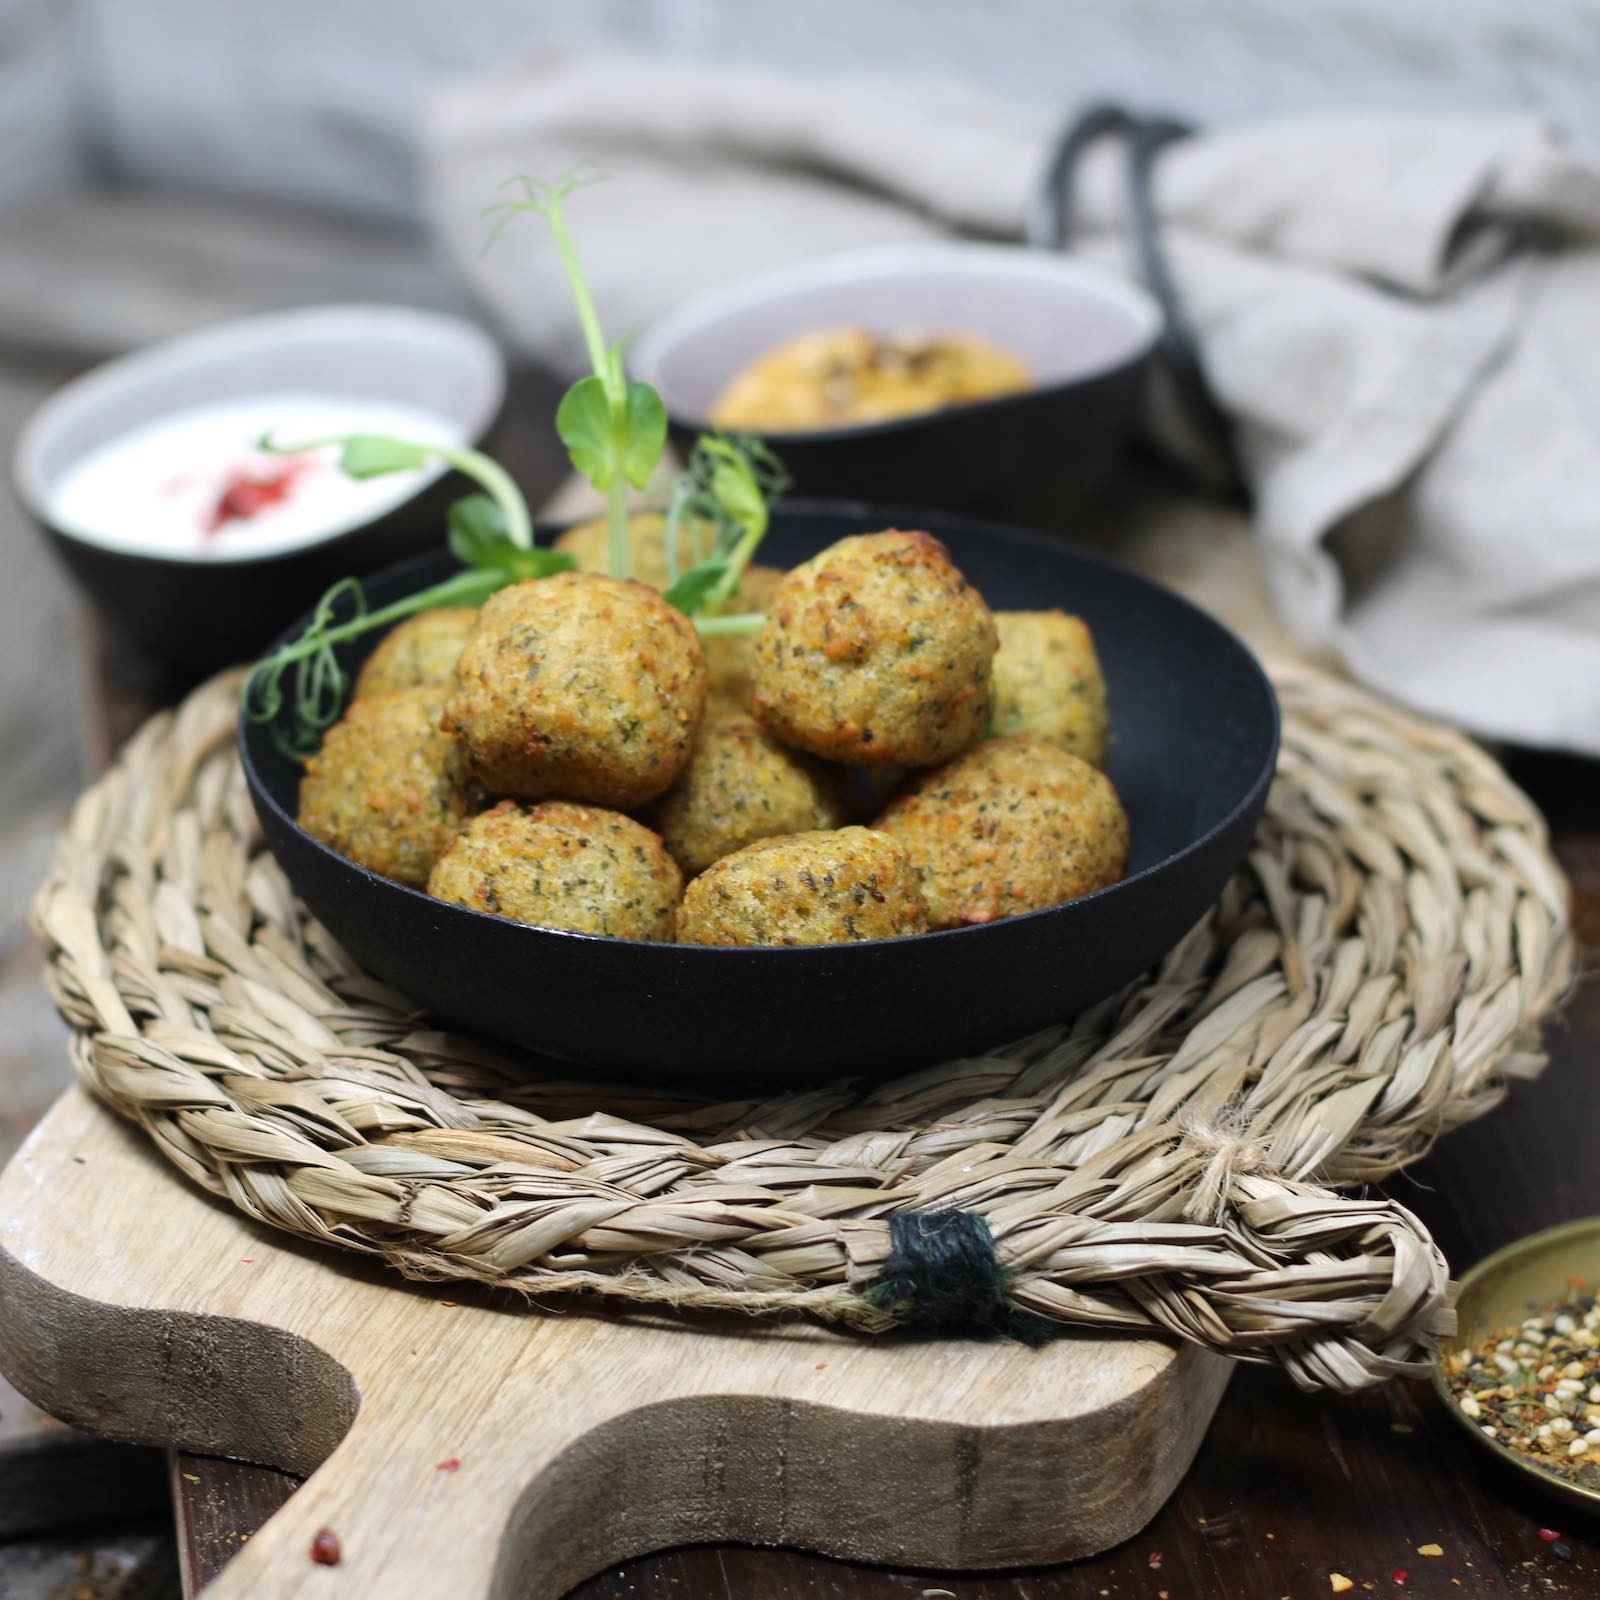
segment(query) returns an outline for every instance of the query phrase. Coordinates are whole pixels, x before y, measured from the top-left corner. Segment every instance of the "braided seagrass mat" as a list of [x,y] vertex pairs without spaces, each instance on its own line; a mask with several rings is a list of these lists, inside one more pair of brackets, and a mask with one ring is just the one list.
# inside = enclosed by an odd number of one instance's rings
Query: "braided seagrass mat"
[[640,1306],[803,1313],[874,1332],[923,1315],[887,1219],[910,1212],[975,1211],[988,1225],[1010,1315],[1081,1327],[1169,1333],[1241,1359],[1280,1362],[1301,1386],[1348,1390],[1419,1367],[1454,1323],[1447,1266],[1419,1221],[1394,1200],[1364,1191],[1541,1069],[1540,1025],[1569,984],[1573,957],[1564,884],[1533,806],[1477,746],[1310,667],[1276,670],[1285,723],[1279,774],[1250,857],[1215,907],[1155,971],[1065,1027],[881,1085],[836,1080],[758,1100],[597,1084],[479,1038],[433,1030],[401,996],[361,972],[297,903],[261,842],[232,746],[238,678],[223,676],[144,729],[76,808],[34,912],[78,1074],[99,1097],[139,1124],[186,1176],[259,1221],[318,1243],[376,1255],[413,1279],[470,1280],[536,1295],[595,1290]]

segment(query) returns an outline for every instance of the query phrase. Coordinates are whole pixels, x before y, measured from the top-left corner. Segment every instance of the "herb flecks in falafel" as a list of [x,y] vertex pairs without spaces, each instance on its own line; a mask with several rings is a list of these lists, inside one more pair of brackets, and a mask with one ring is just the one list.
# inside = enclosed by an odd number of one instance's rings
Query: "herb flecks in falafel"
[[859,826],[765,838],[717,861],[688,885],[679,914],[679,942],[706,945],[813,945],[899,937],[928,931],[928,914],[917,876],[903,849],[887,836]]
[[930,766],[949,759],[982,735],[990,715],[992,664],[999,640],[988,606],[955,566],[942,544],[926,532],[892,530],[845,538],[789,573],[777,587],[755,649],[753,710],[759,721],[780,740],[817,756],[852,766],[902,768]]
[[435,861],[468,817],[487,802],[487,796],[474,784],[457,742],[438,728],[446,692],[435,684],[357,699],[307,763],[299,794],[299,824],[312,836],[366,869],[415,887],[425,883]]
[[609,809],[563,801],[526,805],[506,800],[473,820],[441,855],[428,880],[428,891],[435,897],[487,913],[536,926],[633,940],[671,942],[683,877],[659,838],[640,823]]
[[666,790],[684,768],[706,707],[706,666],[693,624],[647,585],[574,571],[504,589],[487,601],[457,663],[456,686],[447,703],[444,726],[460,738],[475,774],[496,794],[529,799],[564,798],[631,811]]
[[840,828],[848,819],[850,806],[843,773],[771,739],[747,712],[725,706],[709,711],[683,774],[643,815],[657,829],[687,875],[693,877],[726,855],[765,837]]
[[1129,845],[1129,822],[1110,779],[1081,759],[1030,735],[983,741],[951,763],[910,777],[872,825],[903,846],[918,873],[936,929],[972,926],[1060,904],[1117,882],[1125,869]]

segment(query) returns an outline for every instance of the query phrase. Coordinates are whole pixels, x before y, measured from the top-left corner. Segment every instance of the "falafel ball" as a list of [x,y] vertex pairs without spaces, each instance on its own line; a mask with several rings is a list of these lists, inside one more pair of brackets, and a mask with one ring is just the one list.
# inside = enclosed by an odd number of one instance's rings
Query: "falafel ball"
[[1000,645],[993,664],[993,702],[988,732],[996,737],[1031,733],[1100,768],[1105,767],[1110,729],[1105,682],[1089,628],[1081,618],[1058,610],[1043,612],[995,612]]
[[990,712],[992,660],[999,640],[988,607],[951,561],[943,545],[925,532],[891,531],[845,538],[787,575],[779,585],[757,640],[753,708],[758,720],[780,740],[822,758],[865,767],[922,767],[948,760],[983,734]]
[[353,862],[398,882],[423,886],[435,861],[468,817],[487,801],[472,780],[460,744],[438,727],[447,691],[440,685],[423,685],[353,701],[340,722],[327,732],[319,751],[307,761],[300,785],[298,819],[303,829]]
[[[667,519],[659,513],[640,512],[628,518],[631,577],[661,591],[669,586],[666,531]],[[554,539],[552,548],[573,557],[580,571],[610,575],[607,521],[602,518],[568,527]],[[678,526],[677,571],[681,574],[702,561],[702,544],[709,554],[711,535],[709,529],[702,530],[685,517]]]
[[706,945],[810,945],[896,937],[928,931],[927,908],[914,870],[899,844],[880,833],[854,826],[832,831],[813,831],[762,839],[717,861],[688,885],[679,913],[679,942]]
[[[710,695],[747,707],[751,699],[755,635],[724,634],[702,639]],[[668,589],[670,576],[666,558],[666,518],[656,513],[639,513],[628,519],[633,578],[662,591]],[[572,556],[582,571],[609,573],[607,529],[603,518],[571,527],[555,538],[554,548]],[[752,564],[744,569],[736,595],[722,608],[727,613],[765,613],[784,571]],[[700,540],[687,522],[680,524],[677,571],[680,575],[701,562],[709,547],[709,532]]]
[[[714,634],[702,639],[709,677],[709,692],[715,698],[749,710],[753,697],[753,682],[757,634]],[[782,569],[753,565],[745,568],[736,596],[723,607],[725,613],[766,613],[779,585],[786,575]]]
[[476,607],[446,607],[425,611],[404,620],[387,633],[361,668],[354,691],[355,699],[427,684],[448,684],[453,681],[456,663],[477,615]]
[[657,830],[687,876],[693,877],[724,856],[766,836],[841,828],[849,819],[849,799],[842,772],[776,743],[745,711],[718,706],[707,713],[686,768],[675,783],[643,813],[643,820]]
[[439,899],[535,926],[644,941],[671,942],[683,877],[659,838],[643,825],[615,811],[560,800],[524,805],[507,799],[476,818],[450,842],[428,878],[428,892]]
[[1111,781],[1088,763],[1037,737],[1021,735],[985,741],[946,765],[912,777],[872,825],[902,845],[918,873],[935,929],[986,923],[1079,898],[1121,878],[1129,847],[1129,822]]
[[474,771],[493,793],[527,799],[561,798],[630,811],[655,798],[675,780],[687,762],[706,701],[706,670],[695,627],[647,585],[588,573],[565,572],[508,586],[486,600],[457,664],[456,686],[446,705],[445,726],[460,736]]

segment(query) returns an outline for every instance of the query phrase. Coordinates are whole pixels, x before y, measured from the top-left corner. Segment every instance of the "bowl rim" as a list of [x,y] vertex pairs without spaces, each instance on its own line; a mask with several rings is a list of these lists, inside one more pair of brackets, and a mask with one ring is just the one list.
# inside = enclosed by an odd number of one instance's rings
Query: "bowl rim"
[[[356,873],[376,884],[409,895],[436,911],[441,908],[534,936],[663,953],[671,960],[690,949],[714,956],[762,960],[807,957],[819,963],[844,951],[895,948],[978,935],[996,929],[1035,926],[1072,908],[1113,896],[1199,853],[1260,802],[1274,780],[1281,747],[1281,710],[1274,687],[1254,651],[1225,623],[1176,590],[1113,559],[1035,531],[980,518],[865,501],[799,498],[777,501],[773,518],[784,514],[888,517],[883,527],[918,526],[917,518],[958,524],[977,537],[992,532],[1059,555],[1063,550],[1192,612],[1220,634],[1239,654],[1262,694],[1271,727],[1270,749],[1254,777],[1221,818],[1178,850],[1088,895],[989,923],[879,939],[796,946],[718,946],[626,939],[522,923],[428,895],[424,890],[389,879],[349,860],[310,834],[279,803],[257,769],[250,746],[252,729],[241,708],[236,721],[236,744],[253,802],[269,806],[276,821],[342,870]],[[425,552],[369,575],[368,581],[437,561],[443,552]],[[554,536],[574,523],[537,523],[536,536]],[[269,651],[287,640],[304,620],[303,614],[274,639]]]
[[813,286],[891,278],[940,264],[987,270],[996,278],[1022,276],[1051,281],[1114,305],[1131,318],[1137,333],[1128,353],[1050,383],[1032,385],[1024,390],[882,420],[815,429],[759,429],[746,431],[793,446],[877,439],[947,419],[1018,406],[1136,369],[1149,360],[1166,322],[1159,303],[1137,283],[1084,258],[1011,244],[947,240],[872,246],[836,252],[781,266],[702,291],[656,321],[640,335],[631,353],[634,373],[657,389],[673,421],[703,431],[711,427],[710,418],[676,405],[660,369],[675,346],[728,316]]
[[320,335],[355,333],[379,338],[415,331],[450,340],[480,365],[483,385],[473,412],[461,418],[464,443],[477,444],[504,408],[508,383],[505,358],[489,331],[466,317],[397,304],[354,302],[320,305],[242,316],[192,329],[101,362],[58,387],[31,412],[16,435],[8,466],[12,490],[25,512],[51,536],[104,556],[189,570],[218,570],[254,567],[289,560],[362,531],[411,502],[449,472],[444,465],[426,471],[407,494],[368,514],[351,516],[289,546],[268,551],[196,555],[129,548],[65,526],[51,513],[38,462],[48,432],[76,408],[199,364],[208,365],[245,355],[287,335],[311,343]]
[[[1548,1472],[1499,1439],[1488,1436],[1461,1409],[1444,1367],[1451,1352],[1466,1348],[1458,1334],[1435,1355],[1428,1372],[1429,1384],[1447,1411],[1480,1448],[1485,1449],[1552,1496],[1593,1513],[1600,1505],[1600,1491],[1560,1478]],[[1579,1217],[1518,1237],[1475,1262],[1456,1278],[1456,1301],[1457,1305],[1483,1280],[1507,1266],[1571,1239],[1590,1239],[1600,1235],[1600,1215]]]

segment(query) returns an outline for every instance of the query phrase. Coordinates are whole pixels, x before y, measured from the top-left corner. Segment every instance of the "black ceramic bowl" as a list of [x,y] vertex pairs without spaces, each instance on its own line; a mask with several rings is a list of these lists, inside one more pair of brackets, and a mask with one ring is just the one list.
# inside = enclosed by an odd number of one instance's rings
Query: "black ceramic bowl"
[[[714,1078],[758,1089],[844,1072],[881,1074],[989,1048],[1076,1013],[1138,975],[1178,941],[1213,901],[1243,857],[1267,797],[1279,743],[1276,697],[1253,656],[1228,630],[1177,595],[1121,567],[1043,537],[965,519],[921,517],[996,609],[1069,608],[1091,622],[1109,684],[1115,739],[1109,768],[1132,821],[1132,855],[1124,881],[1084,899],[1007,921],[898,940],[799,948],[715,948],[641,943],[531,928],[436,900],[362,870],[315,841],[294,823],[300,768],[280,757],[262,728],[241,724],[243,767],[270,849],[308,906],[358,962],[440,1016],[548,1053],[665,1080]],[[883,507],[790,504],[778,512],[762,561],[795,564],[842,536],[904,521]],[[448,572],[443,555],[404,564],[369,585],[370,599],[382,604]],[[375,640],[349,654],[354,666]]]
[[34,413],[19,434],[12,463],[15,492],[67,568],[117,633],[151,662],[189,679],[257,653],[280,629],[283,618],[309,606],[331,583],[439,544],[446,509],[461,489],[440,477],[376,517],[332,527],[311,541],[255,556],[179,557],[132,551],[60,525],[51,515],[52,492],[62,475],[86,453],[161,416],[203,405],[279,392],[416,405],[453,419],[466,443],[481,441],[500,409],[506,385],[502,357],[486,333],[462,319],[397,307],[353,305],[324,307],[243,319],[181,337],[107,363],[61,388]]
[[632,371],[661,392],[681,452],[706,428],[717,397],[734,373],[783,342],[803,332],[845,325],[981,335],[1022,358],[1036,382],[1026,392],[896,420],[828,430],[768,434],[767,440],[793,475],[795,494],[976,511],[1050,528],[1088,501],[1117,465],[1132,432],[1147,366],[1161,327],[1160,309],[1142,289],[1086,262],[1020,247],[975,244],[931,244],[860,251],[825,257],[700,295],[649,329],[630,355]]

